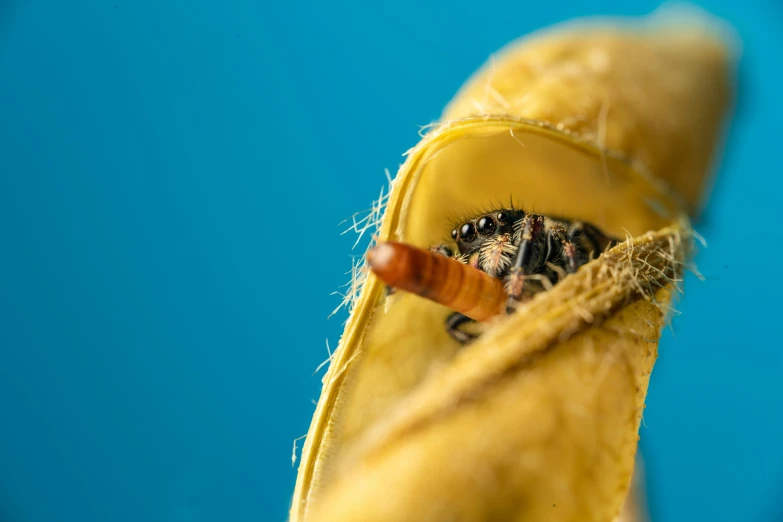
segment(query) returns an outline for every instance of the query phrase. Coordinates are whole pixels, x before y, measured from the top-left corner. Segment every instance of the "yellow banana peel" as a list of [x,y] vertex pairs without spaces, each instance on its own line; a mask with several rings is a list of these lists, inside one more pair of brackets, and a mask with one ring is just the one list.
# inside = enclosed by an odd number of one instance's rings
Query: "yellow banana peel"
[[[689,219],[701,209],[732,98],[733,49],[715,25],[703,16],[668,24],[657,14],[651,20],[574,23],[537,33],[510,45],[471,78],[399,169],[382,215],[377,241],[402,241],[420,247],[447,242],[455,218],[512,202],[527,210],[587,221],[625,240],[507,316],[495,319],[476,342],[463,347],[448,336],[443,323],[450,310],[417,296],[400,292],[387,296],[383,284],[371,274],[359,274],[355,282],[358,295],[331,365],[305,442],[290,515],[290,521],[613,521],[619,516],[631,484],[641,416],[661,331],[694,244]],[[631,501],[623,517],[636,517]]]

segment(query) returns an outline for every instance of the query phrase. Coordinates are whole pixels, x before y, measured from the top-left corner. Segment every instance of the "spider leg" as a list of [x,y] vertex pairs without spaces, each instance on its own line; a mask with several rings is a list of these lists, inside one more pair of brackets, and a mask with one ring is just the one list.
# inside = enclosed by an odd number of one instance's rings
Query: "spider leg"
[[553,220],[550,224],[547,234],[547,252],[545,264],[545,271],[553,285],[556,283],[567,273],[572,273],[569,269],[570,263],[570,258],[571,244],[567,237],[567,230],[563,222]]
[[550,252],[548,259],[551,263],[558,268],[558,280],[563,276],[568,274],[575,273],[581,264],[583,264],[580,254],[579,245],[570,232],[575,231],[573,226],[566,230],[564,223],[557,223],[550,238],[550,246],[555,242],[554,248],[550,247]]
[[581,264],[578,256],[577,247],[575,243],[569,240],[567,240],[562,243],[562,252],[565,262],[565,269],[568,274],[575,273]]
[[591,259],[598,256],[609,248],[614,246],[619,243],[618,239],[608,236],[599,229],[589,223],[581,222],[575,222],[569,228],[567,235],[569,241],[581,247],[587,259],[578,265],[577,268]]
[[533,214],[528,214],[522,219],[520,235],[520,244],[506,280],[506,292],[509,297],[507,304],[507,314],[515,310],[515,304],[521,300],[525,284],[525,276],[532,274],[539,264],[542,248],[541,241],[544,230],[544,216]]
[[446,329],[448,334],[454,339],[461,344],[466,344],[475,339],[477,336],[464,331],[460,329],[461,326],[468,323],[474,322],[473,320],[461,313],[457,312],[454,312],[448,316],[446,320]]
[[[616,245],[618,241],[608,236],[592,225],[582,222],[575,222],[566,229],[562,224],[558,225],[559,233],[556,238],[559,242],[559,252],[562,257],[562,263],[554,263],[558,266],[563,266],[568,274],[575,273],[580,267],[599,255],[610,246]],[[549,261],[556,261],[549,256]]]

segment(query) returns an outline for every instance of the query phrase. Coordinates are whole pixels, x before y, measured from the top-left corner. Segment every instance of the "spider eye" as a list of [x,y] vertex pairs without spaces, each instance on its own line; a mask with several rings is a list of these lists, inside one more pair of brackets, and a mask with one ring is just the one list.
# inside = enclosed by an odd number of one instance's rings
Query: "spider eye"
[[451,232],[451,235],[452,239],[456,240],[458,235],[458,231],[457,229],[453,229]]
[[459,236],[461,240],[466,242],[470,242],[474,240],[476,236],[475,229],[472,223],[464,223],[460,229]]
[[507,222],[508,220],[508,214],[507,214],[503,212],[499,212],[496,216],[497,221],[502,224]]
[[496,228],[496,224],[492,217],[488,216],[482,216],[477,222],[477,229],[480,234],[486,236],[490,235],[494,232]]

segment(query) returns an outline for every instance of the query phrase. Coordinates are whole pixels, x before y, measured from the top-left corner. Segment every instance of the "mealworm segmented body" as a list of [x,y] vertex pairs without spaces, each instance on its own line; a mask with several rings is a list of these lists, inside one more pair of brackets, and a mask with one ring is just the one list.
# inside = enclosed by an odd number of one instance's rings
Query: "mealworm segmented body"
[[501,313],[506,297],[500,280],[472,267],[438,253],[417,248],[403,243],[387,242],[377,246],[368,253],[368,263],[377,276],[389,286],[401,289],[435,301],[477,321],[483,321]]

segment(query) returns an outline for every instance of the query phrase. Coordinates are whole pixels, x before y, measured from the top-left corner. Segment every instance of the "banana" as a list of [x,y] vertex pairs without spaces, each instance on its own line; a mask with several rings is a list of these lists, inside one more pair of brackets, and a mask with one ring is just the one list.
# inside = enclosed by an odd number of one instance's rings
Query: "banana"
[[689,222],[704,206],[732,104],[735,48],[729,31],[706,15],[667,16],[656,13],[644,19],[581,20],[529,35],[498,53],[464,85],[440,119],[408,154],[394,180],[380,220],[377,242],[398,242],[424,249],[447,242],[454,219],[511,199],[521,208],[590,222],[623,241],[508,315],[493,316],[476,342],[463,347],[448,336],[443,324],[449,309],[409,292],[388,293],[376,275],[357,269],[356,300],[329,369],[303,449],[290,515],[290,522],[543,520],[611,522],[619,516],[631,485],[641,417],[660,336],[693,250],[695,234]]

